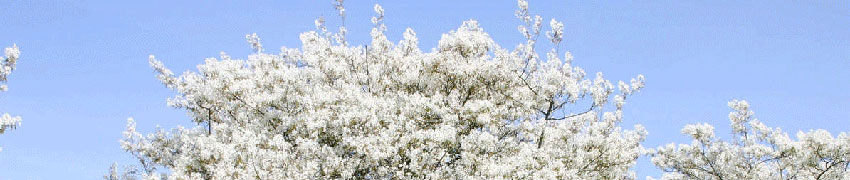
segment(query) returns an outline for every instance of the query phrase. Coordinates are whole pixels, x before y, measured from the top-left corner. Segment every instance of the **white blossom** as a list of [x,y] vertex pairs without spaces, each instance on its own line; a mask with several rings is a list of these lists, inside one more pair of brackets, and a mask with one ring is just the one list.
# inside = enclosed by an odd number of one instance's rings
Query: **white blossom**
[[835,137],[825,130],[814,130],[807,132],[798,132],[796,141],[790,138],[788,134],[777,128],[768,127],[753,117],[754,113],[750,110],[749,105],[746,101],[732,100],[728,105],[735,110],[729,116],[735,139],[729,142],[720,140],[714,136],[713,127],[707,124],[688,125],[681,131],[694,139],[693,143],[676,145],[671,144],[649,151],[654,164],[666,172],[661,179],[814,179],[850,179],[850,147],[850,136],[844,132]]
[[563,30],[564,26],[563,23],[559,22],[554,19],[551,19],[550,24],[551,30],[547,32],[547,36],[553,44],[558,44],[562,41],[563,37]]
[[340,16],[342,25],[339,28],[339,32],[333,35],[334,38],[337,43],[343,45],[347,45],[346,38],[347,30],[345,27],[345,17],[346,19],[344,4],[344,0],[335,0],[334,8],[338,11],[338,15]]
[[[141,170],[134,174],[139,178],[168,179],[635,179],[631,167],[644,150],[640,144],[646,135],[645,129],[637,125],[634,130],[623,130],[619,125],[623,118],[622,108],[626,98],[643,87],[643,76],[638,76],[629,87],[618,92],[600,73],[592,80],[586,78],[584,70],[563,62],[555,55],[546,60],[539,59],[532,39],[512,50],[501,48],[474,20],[466,21],[457,29],[442,35],[437,47],[430,52],[421,52],[415,32],[408,28],[398,44],[391,43],[384,34],[383,8],[376,5],[370,46],[351,46],[317,32],[301,33],[302,46],[298,49],[282,48],[279,54],[263,53],[259,50],[245,59],[207,59],[196,71],[176,76],[158,60],[151,57],[150,62],[160,80],[180,95],[168,100],[170,105],[187,111],[196,127],[179,127],[146,135],[136,132],[134,119],[129,119],[121,146],[141,161]],[[539,34],[541,17],[527,14],[527,2],[520,1],[520,16],[534,34]],[[611,95],[616,95],[616,107],[609,112],[602,111]],[[254,49],[260,48],[258,37],[251,35],[248,39]],[[337,8],[344,17],[343,1],[338,1]],[[324,22],[317,20],[316,25],[321,32]],[[571,62],[573,57],[567,52],[564,61]],[[577,113],[569,109],[583,109]]]
[[[4,61],[0,61],[0,91],[5,91],[9,88],[6,84],[8,77],[15,68],[18,59],[20,55],[20,50],[16,45],[12,45],[14,46],[5,48],[5,57],[0,57]],[[7,131],[15,128],[20,125],[22,119],[18,116],[12,116],[7,113],[3,113],[0,117],[0,135]]]
[[256,53],[262,53],[263,49],[261,42],[260,44],[260,39],[255,32],[254,34],[250,34],[246,35],[246,39],[247,41],[252,47]]

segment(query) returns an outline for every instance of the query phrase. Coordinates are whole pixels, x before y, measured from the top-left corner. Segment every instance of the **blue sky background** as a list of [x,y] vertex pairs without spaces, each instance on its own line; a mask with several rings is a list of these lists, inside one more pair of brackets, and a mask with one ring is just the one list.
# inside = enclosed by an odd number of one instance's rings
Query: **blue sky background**
[[[165,99],[175,94],[157,81],[147,63],[148,54],[154,54],[175,72],[192,70],[207,57],[217,57],[222,50],[234,57],[245,57],[252,51],[243,38],[246,33],[257,33],[268,51],[276,53],[280,46],[299,47],[298,33],[313,30],[313,20],[324,14],[331,28],[340,23],[329,1],[254,1],[250,2],[152,1],[126,2],[91,0],[76,1],[13,0],[0,2],[0,47],[17,43],[22,52],[17,69],[10,77],[8,92],[0,93],[0,111],[22,116],[24,120],[20,128],[0,136],[0,179],[95,179],[104,174],[112,163],[135,164],[130,154],[123,152],[118,142],[127,117],[135,117],[140,132],[152,132],[158,124],[168,129],[178,125],[193,126],[184,112],[166,106]],[[679,133],[681,127],[689,123],[705,122],[715,125],[719,134],[729,134],[727,100],[736,98],[750,101],[758,118],[770,125],[792,132],[820,128],[836,133],[850,130],[850,1],[720,1],[716,2],[646,1],[620,1],[616,3],[531,0],[531,12],[548,20],[553,17],[565,23],[565,39],[561,49],[571,51],[575,57],[574,63],[591,72],[603,71],[610,80],[625,80],[643,73],[647,79],[646,88],[627,102],[624,126],[630,129],[633,124],[643,124],[650,133],[643,145],[653,148],[670,142],[689,143],[688,139]],[[520,22],[514,18],[515,1],[451,1],[443,0],[423,2],[357,1],[346,2],[349,39],[354,44],[362,44],[367,41],[373,4],[380,3],[386,10],[386,22],[391,40],[397,41],[406,27],[412,27],[420,37],[420,46],[426,51],[435,46],[441,34],[457,28],[463,20],[474,19],[503,47],[512,48],[523,39],[516,29]],[[635,169],[640,177],[660,174],[646,157],[642,157]],[[542,42],[540,48],[547,49],[551,46]]]

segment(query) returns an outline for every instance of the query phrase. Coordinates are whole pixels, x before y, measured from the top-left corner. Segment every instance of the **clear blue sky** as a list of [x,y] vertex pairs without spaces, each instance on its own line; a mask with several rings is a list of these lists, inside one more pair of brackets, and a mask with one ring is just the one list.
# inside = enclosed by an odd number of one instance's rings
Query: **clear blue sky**
[[[329,0],[311,1],[200,2],[87,0],[77,1],[12,0],[0,2],[0,45],[7,46],[17,43],[22,52],[18,68],[10,77],[8,92],[0,93],[0,111],[22,116],[24,120],[21,128],[0,136],[0,179],[98,179],[114,161],[123,165],[136,163],[118,144],[127,117],[135,117],[141,132],[152,132],[158,124],[168,129],[179,125],[192,125],[183,111],[167,107],[165,100],[175,94],[157,81],[147,63],[148,54],[154,54],[174,71],[192,70],[207,57],[217,57],[222,50],[236,57],[246,57],[251,51],[244,38],[245,33],[258,33],[268,50],[276,51],[280,46],[299,47],[298,33],[314,29],[313,20],[322,14],[328,19],[330,28],[340,23]],[[650,132],[644,146],[655,147],[669,142],[686,143],[691,142],[679,133],[681,127],[689,123],[706,122],[715,125],[719,134],[729,134],[726,101],[735,98],[750,100],[759,119],[792,132],[822,127],[834,133],[850,130],[850,11],[850,2],[841,0],[813,1],[722,1],[716,2],[646,1],[622,1],[615,3],[531,0],[532,13],[564,21],[566,30],[565,45],[560,48],[571,51],[576,58],[574,62],[589,72],[603,71],[611,80],[626,80],[638,74],[646,74],[647,86],[640,94],[629,98],[625,111],[625,128],[642,123]],[[398,41],[404,29],[409,26],[416,31],[426,52],[435,45],[441,34],[458,27],[463,20],[475,19],[504,47],[513,47],[522,40],[515,27],[520,23],[513,17],[515,1],[440,1],[427,2],[347,1],[349,38],[355,45],[367,41],[373,3],[384,5],[391,40]],[[660,174],[644,156],[635,169],[640,177]]]

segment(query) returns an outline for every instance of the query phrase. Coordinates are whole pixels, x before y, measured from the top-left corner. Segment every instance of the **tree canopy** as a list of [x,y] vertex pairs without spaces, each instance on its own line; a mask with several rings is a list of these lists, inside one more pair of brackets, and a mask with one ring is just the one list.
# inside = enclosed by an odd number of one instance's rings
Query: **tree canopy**
[[[254,53],[243,59],[234,58],[222,52],[220,58],[209,58],[194,71],[176,75],[152,54],[148,59],[158,79],[179,95],[168,100],[169,105],[186,111],[198,126],[161,129],[146,135],[136,131],[136,121],[130,117],[120,146],[138,159],[141,167],[128,166],[121,173],[115,164],[105,179],[490,179],[637,179],[631,168],[639,156],[648,155],[656,166],[665,172],[661,179],[844,179],[850,176],[850,136],[843,132],[835,138],[823,129],[797,133],[796,141],[778,128],[772,128],[755,119],[747,101],[729,101],[733,141],[726,142],[715,136],[713,126],[706,124],[687,125],[681,132],[693,138],[693,143],[646,149],[641,145],[648,133],[640,124],[628,129],[621,127],[626,99],[641,90],[646,82],[643,74],[614,84],[599,72],[588,75],[585,70],[572,64],[574,56],[559,48],[564,35],[564,24],[552,18],[544,29],[544,18],[530,13],[527,0],[519,0],[515,14],[519,21],[518,31],[525,41],[509,49],[499,45],[473,20],[465,21],[456,29],[442,35],[437,45],[428,52],[421,50],[414,29],[406,29],[401,40],[395,43],[386,37],[385,10],[379,5],[374,5],[370,44],[352,45],[346,39],[347,29],[342,25],[337,32],[328,31],[323,17],[315,21],[316,30],[300,34],[301,48],[282,48],[276,54],[265,50],[257,33],[245,36]],[[334,6],[344,23],[346,15],[342,0],[337,0]],[[541,50],[538,39],[542,35],[552,44],[549,50]]]

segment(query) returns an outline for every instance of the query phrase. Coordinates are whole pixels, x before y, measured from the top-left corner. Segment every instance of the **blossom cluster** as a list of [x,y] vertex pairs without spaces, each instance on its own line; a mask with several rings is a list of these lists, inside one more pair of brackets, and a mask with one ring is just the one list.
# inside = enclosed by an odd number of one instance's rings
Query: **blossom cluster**
[[[14,46],[5,48],[5,58],[0,56],[0,59],[4,59],[0,63],[0,91],[5,91],[9,88],[6,84],[8,77],[15,68],[16,63],[20,55],[20,50],[16,45],[12,45]],[[0,134],[1,134],[8,130],[13,129],[19,125],[21,121],[21,118],[17,116],[12,116],[7,113],[3,113],[0,117]]]
[[653,163],[666,172],[661,179],[824,179],[850,179],[850,134],[842,133],[835,137],[825,130],[814,130],[807,132],[798,132],[795,140],[779,128],[771,128],[754,118],[754,113],[750,109],[748,102],[735,100],[728,103],[733,110],[729,115],[732,129],[733,141],[723,141],[715,137],[712,126],[707,124],[688,125],[681,132],[693,138],[692,144],[670,144],[650,151]]
[[[8,88],[6,84],[8,75],[12,72],[15,68],[16,63],[20,55],[20,51],[16,45],[12,45],[14,46],[5,48],[5,57],[0,57],[0,59],[4,59],[0,63],[0,91],[6,91]],[[21,119],[19,116],[12,116],[7,113],[3,113],[0,117],[0,135],[7,131],[15,128],[20,125]],[[0,151],[2,151],[1,147]]]
[[[150,179],[514,179],[635,179],[631,167],[644,150],[640,144],[647,133],[640,125],[629,131],[620,127],[624,99],[644,87],[644,76],[638,76],[627,83],[620,81],[617,88],[599,72],[590,79],[583,69],[572,65],[572,55],[552,49],[543,60],[534,49],[541,28],[540,17],[530,18],[527,2],[520,0],[517,16],[526,24],[519,29],[527,41],[510,50],[501,47],[473,20],[464,22],[459,28],[442,35],[436,48],[429,52],[421,52],[414,30],[407,28],[400,43],[393,43],[385,36],[384,9],[376,4],[370,45],[354,46],[345,43],[344,32],[328,33],[323,18],[315,21],[317,30],[300,34],[302,48],[282,48],[279,54],[267,54],[255,34],[247,35],[248,42],[256,51],[246,59],[233,59],[225,54],[220,58],[210,58],[198,67],[198,71],[175,75],[153,56],[149,59],[160,81],[180,94],[168,100],[169,105],[186,110],[198,127],[179,127],[144,135],[135,130],[135,120],[129,119],[121,146],[140,160],[142,168],[131,172]],[[552,29],[547,33],[554,48],[562,41],[563,24],[552,19]],[[115,166],[108,178],[121,179]],[[341,0],[335,7],[344,16]]]

